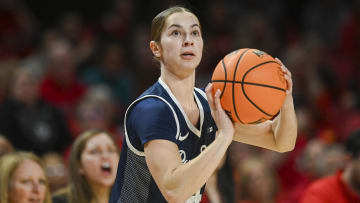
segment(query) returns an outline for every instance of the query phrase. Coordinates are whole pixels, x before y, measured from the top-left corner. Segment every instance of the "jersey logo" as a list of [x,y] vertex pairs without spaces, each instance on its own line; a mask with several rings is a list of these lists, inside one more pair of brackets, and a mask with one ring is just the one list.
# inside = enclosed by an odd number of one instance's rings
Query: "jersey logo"
[[187,139],[188,135],[189,137],[189,131],[185,136],[181,136],[181,131],[176,138],[176,139],[180,141],[185,141],[183,140]]
[[201,152],[206,149],[207,146],[206,145],[202,145],[200,149],[200,153]]
[[213,132],[213,127],[212,126],[208,128],[207,129],[207,133],[209,133]]
[[179,150],[180,155],[182,160],[182,163],[187,163],[188,161],[186,158],[186,152],[183,150]]

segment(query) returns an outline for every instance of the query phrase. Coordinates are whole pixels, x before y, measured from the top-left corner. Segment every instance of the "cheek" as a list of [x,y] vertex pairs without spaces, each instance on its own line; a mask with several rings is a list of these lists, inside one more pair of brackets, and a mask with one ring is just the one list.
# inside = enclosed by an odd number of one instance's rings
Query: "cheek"
[[9,197],[10,203],[22,202],[22,200],[27,200],[31,192],[31,188],[24,185],[22,185],[16,184],[15,186],[9,189]]
[[200,53],[201,52],[203,51],[203,47],[204,43],[203,45],[203,40],[199,40],[199,45],[198,45]]
[[99,162],[95,157],[85,156],[84,156],[82,160],[81,159],[82,168],[85,174],[87,174],[91,173],[95,171],[94,168],[98,167],[99,163]]
[[116,154],[112,156],[111,159],[111,160],[114,165],[115,166],[116,166],[117,168],[118,164],[120,158],[119,155]]
[[175,41],[171,41],[165,40],[161,42],[162,46],[162,55],[166,57],[167,56],[171,56],[176,54],[176,50],[180,49],[176,47],[179,47],[178,42],[174,40]]
[[41,198],[45,199],[45,197],[47,190],[46,185],[43,185],[39,186],[39,191]]

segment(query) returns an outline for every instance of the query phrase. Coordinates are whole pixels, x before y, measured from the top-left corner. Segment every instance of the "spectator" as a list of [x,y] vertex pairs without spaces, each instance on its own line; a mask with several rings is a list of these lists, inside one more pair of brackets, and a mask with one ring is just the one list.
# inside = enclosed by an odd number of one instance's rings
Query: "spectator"
[[14,74],[11,87],[7,98],[4,103],[0,107],[0,132],[3,133],[16,149],[21,150],[32,151],[38,155],[41,155],[50,151],[54,151],[62,153],[71,141],[71,137],[67,125],[63,116],[59,110],[43,101],[38,95],[39,83],[40,77],[32,72],[27,68],[19,68]]
[[327,203],[331,202],[342,203],[355,203],[360,202],[360,129],[356,130],[347,139],[345,145],[345,149],[348,154],[348,161],[345,166],[344,170],[340,170],[334,174],[330,176],[320,179],[314,182],[310,185],[302,198],[302,203]]
[[104,131],[100,130],[88,130],[77,138],[71,150],[69,168],[70,166],[70,179],[69,186],[55,194],[53,201],[55,203],[87,203],[91,202],[104,203],[108,203],[111,188],[114,183],[119,159],[119,150],[115,144],[111,136]]
[[223,158],[217,169],[207,182],[205,189],[205,192],[202,198],[202,203],[226,203],[230,202],[233,203],[235,198],[234,191],[234,185],[232,173],[232,167],[230,163],[230,159],[229,154],[228,152]]
[[127,58],[126,53],[123,46],[117,43],[112,42],[107,44],[104,49],[102,55],[100,63],[98,66],[90,68],[83,74],[82,78],[84,82],[89,85],[100,85],[100,84],[108,86],[111,90],[115,100],[118,105],[124,109],[120,110],[124,110],[126,106],[128,106],[135,97],[138,91],[136,87],[134,73],[130,71],[127,62]]
[[0,135],[0,158],[4,155],[13,151],[14,150],[12,144],[2,135]]
[[112,134],[118,146],[121,146],[123,139],[123,131],[122,126],[118,120],[119,113],[116,109],[116,107],[111,90],[107,86],[103,85],[95,85],[91,86],[78,105],[73,120],[72,118],[71,127],[73,135],[77,135],[87,130],[95,128],[103,129]]
[[4,100],[6,96],[7,91],[11,82],[11,75],[18,65],[18,60],[0,60],[0,102],[1,104]]
[[276,203],[279,192],[279,186],[277,177],[274,169],[267,165],[265,161],[261,159],[254,157],[250,157],[241,162],[238,168],[238,172],[240,175],[240,184],[239,182],[240,190],[240,199],[237,203]]
[[62,110],[65,114],[67,116],[74,110],[75,106],[83,95],[85,93],[86,89],[84,85],[80,83],[75,74],[76,72],[76,68],[72,50],[69,43],[66,41],[59,40],[55,43],[53,43],[48,52],[48,63],[47,72],[43,81],[42,81],[40,89],[42,98],[46,101],[52,104]]
[[44,164],[45,172],[49,182],[49,186],[51,191],[51,193],[53,193],[67,186],[68,182],[68,175],[63,156],[57,153],[50,152],[50,153],[45,154],[42,158]]
[[31,153],[23,152],[17,152],[9,154],[2,157],[0,163],[0,203],[26,203],[30,202],[45,203],[51,203],[50,189],[49,188],[47,179],[45,175],[44,169],[39,158],[35,155]]

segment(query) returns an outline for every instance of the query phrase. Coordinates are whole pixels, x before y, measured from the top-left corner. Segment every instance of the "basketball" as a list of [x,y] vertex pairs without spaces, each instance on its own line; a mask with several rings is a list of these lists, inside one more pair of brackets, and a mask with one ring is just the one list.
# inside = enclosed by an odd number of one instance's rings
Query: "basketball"
[[272,118],[277,115],[284,101],[286,95],[287,85],[281,66],[272,56],[260,50],[247,48],[234,51],[224,57],[217,65],[212,76],[213,96],[217,89],[221,90],[220,101],[222,106],[225,111],[234,122],[238,122],[246,124],[254,124],[263,122]]

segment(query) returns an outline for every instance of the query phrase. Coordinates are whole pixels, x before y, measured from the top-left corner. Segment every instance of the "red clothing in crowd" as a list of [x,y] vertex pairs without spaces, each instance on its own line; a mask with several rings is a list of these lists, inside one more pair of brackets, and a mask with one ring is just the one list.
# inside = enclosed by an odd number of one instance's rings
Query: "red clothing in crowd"
[[360,196],[355,194],[343,181],[341,177],[343,171],[338,171],[336,174],[331,176],[320,179],[311,184],[306,191],[302,199],[301,203],[360,203]]
[[41,94],[44,100],[59,108],[64,112],[67,114],[71,112],[74,108],[75,106],[86,91],[86,87],[80,83],[76,80],[73,80],[69,86],[65,87],[64,87],[58,84],[50,77],[45,77],[41,85]]

